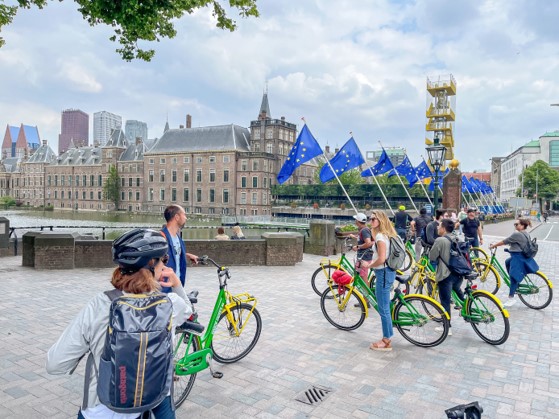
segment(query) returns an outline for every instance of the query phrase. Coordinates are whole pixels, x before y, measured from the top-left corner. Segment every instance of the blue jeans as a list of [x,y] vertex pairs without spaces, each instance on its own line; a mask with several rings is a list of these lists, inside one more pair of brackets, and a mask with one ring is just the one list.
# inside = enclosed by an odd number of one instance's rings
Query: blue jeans
[[[171,396],[167,396],[160,404],[151,410],[151,412],[156,419],[175,419],[175,415],[174,406],[172,405]],[[80,410],[77,417],[79,419],[85,419]],[[139,414],[140,419],[142,416],[142,414]]]
[[521,281],[518,281],[510,275],[510,266],[512,258],[513,257],[510,257],[505,260],[506,269],[509,274],[510,282],[509,293],[509,297],[514,297],[514,296],[519,285]]
[[397,231],[398,236],[400,236],[405,243],[406,240],[406,235],[407,229],[405,228],[396,228],[396,233]]
[[389,339],[393,336],[393,328],[390,309],[390,296],[391,288],[395,280],[396,272],[386,266],[385,268],[379,269],[375,269],[376,281],[375,290],[379,315],[380,313],[383,335],[383,337]]
[[464,301],[464,295],[461,289],[462,277],[451,273],[448,277],[441,281],[437,285],[439,292],[440,300],[441,304],[450,316],[451,314],[450,306],[451,300],[451,291],[454,290],[460,299]]

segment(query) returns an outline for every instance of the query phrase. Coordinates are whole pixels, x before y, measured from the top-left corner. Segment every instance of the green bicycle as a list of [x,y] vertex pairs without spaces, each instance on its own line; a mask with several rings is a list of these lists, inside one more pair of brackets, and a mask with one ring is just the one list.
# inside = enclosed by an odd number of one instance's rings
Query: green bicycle
[[[395,285],[394,294],[391,300],[391,309],[393,324],[402,336],[412,344],[423,347],[433,347],[439,345],[447,338],[449,327],[449,316],[445,309],[436,301],[429,297],[417,294],[405,295],[399,288],[400,284],[407,284],[408,280],[397,275]],[[320,303],[322,312],[326,319],[336,328],[347,331],[356,329],[361,326],[368,315],[368,303],[378,311],[378,306],[375,291],[375,280],[369,286],[354,269],[352,282],[346,285],[339,285],[331,281],[321,295]]]
[[[232,295],[227,289],[227,280],[231,278],[229,268],[221,266],[207,256],[203,256],[198,260],[203,264],[212,263],[217,269],[219,284],[219,292],[206,331],[203,335],[204,327],[195,321],[188,321],[176,330],[176,342],[174,346],[174,360],[175,364],[173,396],[175,407],[179,407],[186,399],[192,388],[198,372],[209,368],[214,378],[221,378],[222,374],[212,369],[211,364],[212,358],[221,363],[232,363],[240,360],[250,353],[255,346],[260,336],[262,325],[261,317],[256,308],[257,299],[247,293]],[[197,290],[188,294],[193,306],[197,301]]]
[[[521,301],[528,307],[534,309],[542,309],[546,307],[551,303],[553,296],[553,284],[543,272],[539,271],[538,272],[526,275],[520,283],[517,289],[516,293]],[[501,277],[509,289],[511,283],[509,274],[498,261],[496,257],[496,247],[491,252],[491,257],[489,263],[481,260],[474,261],[474,268],[480,273],[480,277],[485,278],[486,284],[491,284],[489,288],[493,288],[492,294],[497,293],[501,285]]]

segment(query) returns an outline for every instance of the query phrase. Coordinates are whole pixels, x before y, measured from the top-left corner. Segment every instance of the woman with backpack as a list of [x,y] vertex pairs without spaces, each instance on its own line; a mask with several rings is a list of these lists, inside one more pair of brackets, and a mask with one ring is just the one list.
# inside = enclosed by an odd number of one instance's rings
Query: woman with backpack
[[393,335],[393,328],[390,309],[390,295],[391,289],[396,277],[396,272],[386,265],[390,249],[390,238],[395,238],[398,236],[394,227],[387,215],[383,211],[375,210],[370,217],[373,235],[375,244],[373,248],[373,257],[368,267],[374,269],[376,278],[375,290],[379,313],[381,318],[382,330],[383,335],[382,339],[370,345],[370,349],[381,351],[392,351],[391,339]]
[[532,240],[526,229],[531,226],[531,221],[526,218],[519,218],[514,222],[515,231],[512,235],[496,243],[490,244],[490,249],[504,245],[510,245],[508,250],[510,257],[506,259],[505,264],[511,281],[508,301],[503,304],[507,308],[517,303],[514,297],[519,284],[528,273],[535,273],[540,269],[533,257],[527,257],[523,252],[529,245]]
[[[183,324],[192,314],[192,308],[179,279],[173,269],[166,267],[168,246],[165,237],[158,231],[146,229],[133,229],[114,241],[112,249],[113,261],[119,265],[113,272],[111,282],[115,289],[97,294],[77,315],[66,328],[58,340],[48,351],[46,367],[49,374],[71,374],[84,356],[89,352],[85,375],[84,400],[77,418],[135,418],[141,415],[143,403],[147,403],[147,393],[155,391],[153,406],[145,408],[158,418],[176,418],[169,389],[173,379],[172,337],[175,325]],[[124,355],[133,343],[133,339],[118,341],[116,346],[123,349],[110,360],[106,360],[108,336],[112,342],[116,332],[108,326],[114,319],[112,313],[121,308],[123,314],[131,304],[122,303],[127,297],[130,302],[146,303],[129,316],[144,316],[139,320],[145,320],[142,330],[150,331],[150,324],[158,322],[172,327],[164,327],[159,329],[164,337],[157,349],[149,345],[156,337],[150,332],[149,338],[141,339],[139,347],[146,355],[141,363],[138,355],[138,375],[142,370],[141,381],[136,380],[136,371],[131,371],[121,364],[135,361]],[[129,397],[129,391],[133,392],[136,385],[144,391],[139,398],[139,407],[130,408],[126,407],[110,408],[101,402],[103,386],[117,396],[121,402],[134,399],[134,406],[138,405],[135,397]],[[116,380],[103,380],[104,374],[108,370],[103,368],[106,364],[122,365],[116,369]],[[160,294],[161,287],[172,287],[172,293]],[[164,373],[156,377],[158,364],[162,364]],[[124,326],[129,326],[128,320],[136,320],[126,316]],[[167,319],[155,318],[165,312]],[[162,385],[155,390],[155,382]]]

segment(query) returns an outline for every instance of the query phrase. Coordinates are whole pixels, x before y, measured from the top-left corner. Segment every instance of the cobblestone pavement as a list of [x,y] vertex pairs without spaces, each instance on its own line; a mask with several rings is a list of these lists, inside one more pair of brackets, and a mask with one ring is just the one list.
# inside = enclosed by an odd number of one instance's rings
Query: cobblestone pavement
[[[263,319],[263,331],[257,346],[249,356],[235,364],[219,366],[223,379],[212,378],[207,370],[199,373],[191,394],[177,413],[178,418],[204,417],[317,418],[361,417],[382,418],[445,418],[444,410],[458,404],[479,400],[488,418],[555,418],[559,416],[559,324],[552,321],[558,318],[558,296],[546,310],[534,311],[519,303],[510,309],[511,335],[504,345],[493,347],[481,341],[470,326],[455,316],[453,323],[454,335],[436,348],[425,349],[414,346],[395,333],[393,352],[379,353],[368,350],[369,343],[382,337],[379,316],[373,312],[360,329],[349,333],[335,329],[325,319],[320,311],[319,300],[310,287],[310,278],[322,257],[305,254],[304,261],[293,267],[233,267],[230,288],[233,292],[249,291],[259,298],[258,307]],[[0,306],[0,418],[68,418],[76,416],[82,393],[84,364],[71,376],[49,376],[44,370],[45,354],[69,321],[94,294],[109,288],[110,269],[82,269],[70,271],[38,271],[21,267],[21,257],[0,258],[3,294]],[[217,290],[216,270],[209,268],[193,268],[188,271],[188,288],[200,289],[198,309],[203,323],[209,315]],[[558,243],[543,242],[536,260],[553,281],[556,276]],[[294,399],[313,384],[328,387],[334,391],[321,403],[312,407]],[[486,245],[510,233],[513,227],[512,222],[485,226]],[[503,260],[506,254],[499,249],[499,255]]]

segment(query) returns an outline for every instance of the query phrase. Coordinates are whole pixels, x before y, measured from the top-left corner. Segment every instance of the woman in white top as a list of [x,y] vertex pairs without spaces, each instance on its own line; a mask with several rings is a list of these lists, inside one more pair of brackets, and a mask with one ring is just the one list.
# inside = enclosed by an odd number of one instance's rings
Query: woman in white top
[[391,339],[393,335],[393,328],[390,310],[390,292],[397,273],[385,264],[390,248],[390,238],[398,236],[395,230],[387,215],[382,211],[376,210],[371,213],[371,221],[372,231],[375,243],[373,257],[373,259],[369,267],[374,269],[376,278],[376,284],[375,289],[378,309],[381,319],[383,336],[381,340],[370,345],[371,350],[388,351],[392,350]]

